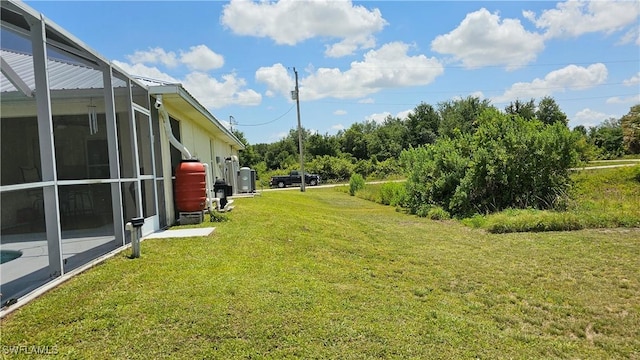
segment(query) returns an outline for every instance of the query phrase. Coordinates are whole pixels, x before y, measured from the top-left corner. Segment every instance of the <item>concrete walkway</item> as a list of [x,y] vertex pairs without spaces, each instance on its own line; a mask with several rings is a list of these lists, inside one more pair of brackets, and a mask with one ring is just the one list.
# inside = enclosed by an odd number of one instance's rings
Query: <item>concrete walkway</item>
[[197,237],[208,237],[214,232],[215,228],[213,227],[209,227],[205,228],[194,228],[184,229],[166,230],[162,230],[151,234],[142,238],[142,240],[150,239],[165,238],[174,238]]

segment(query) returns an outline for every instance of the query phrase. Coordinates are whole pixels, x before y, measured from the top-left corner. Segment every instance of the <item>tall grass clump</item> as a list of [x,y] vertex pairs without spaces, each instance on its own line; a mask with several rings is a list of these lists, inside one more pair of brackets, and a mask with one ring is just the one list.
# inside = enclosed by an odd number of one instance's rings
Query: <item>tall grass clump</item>
[[[407,194],[405,184],[404,182],[387,182],[385,183],[373,183],[367,184],[365,188],[357,191],[355,195],[360,198],[380,204],[392,206],[400,208],[406,207],[407,199]],[[346,187],[341,188],[336,188],[338,191],[347,192]]]
[[640,227],[640,181],[638,177],[640,173],[640,166],[607,169],[591,170],[580,171],[573,176],[575,184],[572,194],[575,200],[570,206],[569,210],[580,215],[590,228],[619,227]]
[[640,166],[609,169],[585,170],[572,174],[574,185],[570,192],[571,198],[565,211],[536,210],[532,209],[508,209],[498,213],[483,215],[477,215],[463,220],[464,224],[476,228],[481,228],[494,233],[557,231],[565,231],[592,228],[627,228],[640,227],[640,184],[637,177],[640,170]]
[[640,165],[639,165],[632,167],[632,171],[634,175],[634,179],[638,182],[640,182]]
[[365,182],[364,178],[359,174],[355,173],[351,175],[349,183],[349,193],[351,196],[355,196],[356,192],[365,188]]
[[[578,215],[568,212],[559,212],[543,210],[527,209],[509,209],[502,212],[493,214],[486,216],[484,221],[480,223],[481,227],[492,233],[534,232],[579,230],[585,228],[585,223]],[[470,218],[469,220],[465,219],[463,223],[473,226],[477,218]]]
[[405,206],[407,201],[407,197],[406,184],[403,182],[389,182],[381,185],[379,190],[380,196],[380,203],[385,205],[396,206]]

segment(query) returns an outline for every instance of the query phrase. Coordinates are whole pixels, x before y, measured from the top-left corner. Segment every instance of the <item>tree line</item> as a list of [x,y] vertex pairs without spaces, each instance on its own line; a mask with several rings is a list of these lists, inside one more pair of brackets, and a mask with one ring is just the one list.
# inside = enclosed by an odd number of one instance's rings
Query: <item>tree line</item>
[[[580,161],[615,158],[625,154],[640,154],[640,104],[632,107],[628,114],[619,119],[608,119],[597,126],[588,128],[581,126],[568,130],[569,119],[552,97],[544,97],[537,104],[534,98],[528,101],[515,100],[503,109],[498,109],[487,100],[476,97],[468,97],[441,102],[436,105],[421,103],[404,119],[388,116],[381,124],[373,121],[358,122],[334,135],[314,133],[306,129],[302,129],[304,152],[305,170],[319,174],[324,181],[336,182],[345,181],[355,172],[366,178],[387,178],[393,176],[408,176],[401,163],[401,155],[405,150],[423,147],[434,144],[441,139],[454,139],[475,134],[483,122],[479,120],[484,116],[484,123],[497,122],[505,126],[511,122],[536,122],[544,126],[557,126],[570,131],[571,146]],[[235,134],[247,147],[240,155],[240,165],[256,169],[260,178],[267,178],[271,174],[299,168],[298,129],[291,129],[283,139],[273,143],[248,144],[242,132],[234,129]]]

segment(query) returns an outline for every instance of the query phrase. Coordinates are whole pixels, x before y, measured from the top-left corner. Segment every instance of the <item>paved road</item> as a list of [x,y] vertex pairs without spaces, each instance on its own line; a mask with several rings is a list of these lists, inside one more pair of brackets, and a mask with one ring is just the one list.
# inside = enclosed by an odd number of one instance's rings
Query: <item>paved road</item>
[[[640,159],[626,159],[624,160],[601,160],[591,161],[591,163],[596,163],[609,164],[607,165],[603,165],[587,167],[575,168],[569,169],[574,171],[604,169],[633,166],[640,164]],[[304,189],[330,188],[340,186],[344,186],[349,184],[347,183],[345,184],[327,184],[315,186],[311,186],[307,185]],[[293,187],[279,188],[265,188],[259,191],[277,191],[296,190],[300,191],[300,186],[291,186]],[[376,184],[388,182],[402,182],[406,180],[392,180],[390,181],[375,181],[367,182],[367,184]],[[627,163],[629,162],[635,162],[633,163]],[[624,162],[622,164],[619,162]]]
[[[597,160],[589,162],[591,163],[597,163],[607,164],[609,165],[590,166],[590,167],[572,168],[571,170],[579,171],[582,170],[586,170],[603,169],[634,166],[640,164],[640,159],[627,159],[625,160]],[[633,163],[626,163],[628,162],[635,162]],[[622,164],[619,162],[624,162]]]
[[[324,188],[330,188],[339,186],[348,185],[349,184],[326,184],[322,185],[312,186],[306,185],[305,190],[311,189]],[[260,191],[281,191],[292,190],[296,190],[300,191],[300,186],[290,186],[292,187],[280,188],[265,188]]]

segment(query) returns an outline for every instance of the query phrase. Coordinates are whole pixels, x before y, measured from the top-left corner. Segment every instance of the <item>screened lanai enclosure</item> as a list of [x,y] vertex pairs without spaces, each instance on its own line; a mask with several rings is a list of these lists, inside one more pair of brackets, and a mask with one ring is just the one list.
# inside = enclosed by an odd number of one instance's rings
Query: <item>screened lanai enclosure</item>
[[[0,250],[2,255],[0,292],[3,306],[73,270],[126,245],[130,240],[124,225],[134,217],[144,217],[142,233],[147,234],[170,225],[175,217],[172,198],[171,169],[181,159],[171,147],[163,131],[147,85],[120,70],[75,38],[23,3],[3,0],[1,11],[1,117]],[[217,124],[204,124],[206,161],[230,156],[243,145]],[[179,120],[180,108],[186,95],[178,93],[173,96],[175,100],[171,122],[178,137],[181,129],[190,124]],[[227,143],[215,140],[216,131],[227,137]],[[205,119],[213,117],[203,109]],[[213,128],[207,136],[206,126]],[[155,89],[169,92],[160,86]]]

